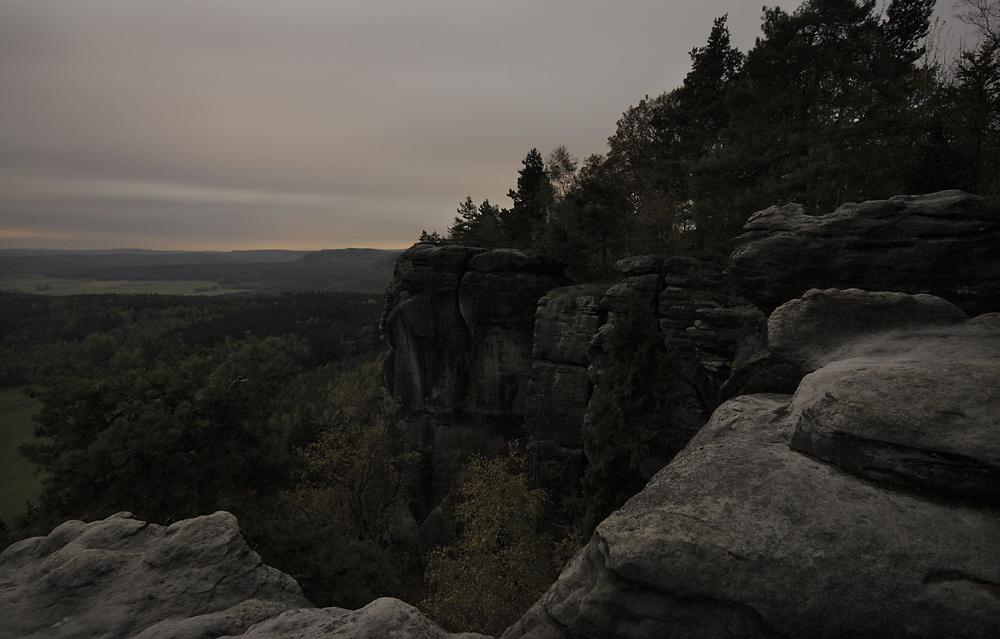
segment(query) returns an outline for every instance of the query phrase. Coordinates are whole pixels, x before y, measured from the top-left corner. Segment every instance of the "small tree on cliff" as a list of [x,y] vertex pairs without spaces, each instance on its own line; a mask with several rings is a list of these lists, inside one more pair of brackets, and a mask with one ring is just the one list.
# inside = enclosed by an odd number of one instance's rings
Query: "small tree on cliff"
[[525,476],[520,472],[523,462],[521,458],[512,455],[493,459],[473,458],[465,468],[463,477],[455,492],[459,500],[454,512],[461,532],[456,542],[431,553],[425,572],[429,594],[422,607],[435,620],[454,631],[471,630],[498,636],[536,601],[555,578],[557,568],[553,562],[554,547],[550,540],[537,532],[545,501],[544,493],[539,489],[529,490]]

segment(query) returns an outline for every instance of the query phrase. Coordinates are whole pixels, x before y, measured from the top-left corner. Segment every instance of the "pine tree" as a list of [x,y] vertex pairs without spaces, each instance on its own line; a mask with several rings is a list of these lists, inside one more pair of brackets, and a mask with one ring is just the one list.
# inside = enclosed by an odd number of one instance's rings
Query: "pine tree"
[[525,249],[529,249],[540,234],[547,219],[552,200],[552,189],[546,173],[543,158],[534,147],[523,160],[523,167],[519,172],[516,190],[510,190],[507,195],[513,200],[513,208],[504,212],[500,220],[500,228],[504,241],[513,247]]

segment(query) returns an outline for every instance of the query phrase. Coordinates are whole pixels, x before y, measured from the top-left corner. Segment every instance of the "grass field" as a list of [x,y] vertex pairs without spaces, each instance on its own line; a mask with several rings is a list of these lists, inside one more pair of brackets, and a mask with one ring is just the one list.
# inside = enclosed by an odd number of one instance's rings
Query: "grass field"
[[216,295],[243,291],[222,288],[212,281],[131,281],[127,280],[115,281],[57,278],[41,276],[31,276],[19,278],[0,277],[0,291],[14,291],[52,295],[104,294],[108,293],[129,294],[205,295]]
[[35,466],[17,454],[19,444],[34,439],[33,431],[34,423],[32,416],[40,410],[41,402],[25,396],[22,388],[5,388],[0,391],[0,517],[9,524],[24,513],[26,502],[30,500],[37,504],[37,498],[40,492],[42,477],[35,473]]

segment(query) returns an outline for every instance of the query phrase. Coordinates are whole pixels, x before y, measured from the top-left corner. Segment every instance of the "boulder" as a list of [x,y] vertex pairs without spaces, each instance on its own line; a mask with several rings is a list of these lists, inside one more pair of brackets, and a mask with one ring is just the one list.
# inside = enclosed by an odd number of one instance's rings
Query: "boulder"
[[127,512],[96,522],[66,521],[47,536],[27,539],[9,546],[0,556],[0,634],[1,638],[86,639],[97,637],[108,639],[211,639],[237,636],[249,639],[353,637],[397,637],[401,639],[485,639],[479,634],[449,634],[422,616],[415,608],[395,599],[379,599],[357,611],[312,608],[293,578],[262,563],[260,557],[247,546],[231,513],[221,512],[183,521],[165,527],[136,520]]
[[309,606],[293,578],[263,564],[259,556],[248,548],[232,515],[220,512],[163,527],[136,520],[127,512],[96,522],[66,521],[45,537],[30,538],[9,546],[0,556],[0,637],[37,637],[41,638],[211,636],[240,634],[253,624],[291,608]]
[[798,204],[769,208],[753,215],[744,227],[744,234],[737,238],[727,271],[744,295],[767,312],[813,288],[850,288],[932,294],[947,299],[972,315],[1000,310],[1000,212],[990,209],[981,198],[958,191],[945,191],[938,193],[845,205],[826,215],[810,215]]
[[397,639],[489,639],[477,633],[448,633],[431,622],[412,606],[396,599],[381,598],[356,611],[335,608],[317,609],[300,609],[288,611],[254,626],[241,639],[276,639],[283,638],[308,639]]
[[827,362],[845,358],[849,355],[842,349],[857,349],[861,343],[883,333],[904,331],[908,328],[954,324],[968,317],[961,309],[943,299],[929,295],[910,295],[894,292],[870,292],[857,289],[839,290],[835,289],[819,290],[814,289],[805,293],[802,298],[787,302],[773,312],[767,321],[767,344],[770,351],[809,370],[815,370]]
[[1000,506],[1000,314],[986,314],[946,330],[936,329],[901,335],[894,332],[874,337],[854,346],[848,358],[825,367],[803,378],[790,407],[798,421],[791,446],[859,476],[888,483],[899,489],[925,491],[943,497],[958,497]]
[[[870,333],[856,327],[823,341],[820,357],[807,358],[817,368],[803,379],[794,394],[743,395],[720,405],[709,422],[641,492],[599,525],[588,546],[576,556],[550,590],[504,637],[862,637],[1000,637],[1000,505],[997,501],[1000,315],[942,322],[934,312],[922,321],[874,322]],[[916,303],[919,308],[946,308],[934,300],[905,301],[885,294],[850,291],[839,312],[849,323],[858,309]]]

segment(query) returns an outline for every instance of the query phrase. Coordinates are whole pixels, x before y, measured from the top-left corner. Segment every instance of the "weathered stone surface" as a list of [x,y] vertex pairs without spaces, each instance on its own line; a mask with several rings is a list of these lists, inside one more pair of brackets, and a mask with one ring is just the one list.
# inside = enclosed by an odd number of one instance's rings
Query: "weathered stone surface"
[[394,399],[410,411],[453,415],[457,414],[521,416],[523,409],[524,392],[531,363],[535,310],[539,299],[548,290],[567,283],[556,264],[509,248],[486,251],[474,247],[417,245],[401,254],[386,294],[387,307],[382,322],[382,335],[388,349],[385,373],[387,387]]
[[[873,322],[868,333],[859,328],[841,332],[838,344],[824,342],[820,368],[803,379],[795,395],[746,395],[726,402],[680,453],[640,493],[600,525],[589,545],[574,559],[548,593],[503,637],[943,637],[992,637],[1000,635],[1000,519],[997,499],[1000,313],[941,324],[932,312],[920,326],[906,319],[898,329],[886,321]],[[886,296],[851,290],[846,297],[863,309]],[[851,319],[857,312],[847,303],[838,311]]]
[[1000,214],[989,210],[979,198],[956,190],[917,196],[900,196],[885,200],[845,205],[826,215],[808,215],[800,205],[773,207],[756,213],[744,227],[744,234],[737,238],[727,271],[747,297],[767,312],[813,288],[850,288],[932,294],[947,299],[972,315],[1000,310]]
[[482,635],[474,633],[448,633],[422,616],[416,608],[396,599],[381,598],[356,611],[333,608],[319,609],[301,609],[289,611],[259,624],[240,637],[247,639],[276,639],[280,638],[311,639],[333,639],[337,638],[362,639],[488,639]]
[[553,273],[558,269],[549,262],[511,249],[498,249],[477,256],[470,261],[470,269],[463,277],[459,298],[460,311],[470,333],[468,383],[463,410],[471,415],[522,417],[532,359],[536,310],[540,299],[550,290],[568,283],[565,277]]
[[719,394],[721,402],[740,395],[760,393],[773,393],[790,394],[795,392],[800,382],[807,372],[798,365],[765,349],[754,354],[745,362],[740,362],[720,389]]
[[294,579],[262,563],[259,556],[248,548],[231,513],[221,512],[180,522],[167,527],[141,522],[125,512],[94,523],[67,521],[47,536],[23,540],[0,553],[0,634],[1,638],[74,639],[106,638],[163,639],[214,639],[219,637],[324,639],[328,637],[424,639],[483,639],[479,634],[449,634],[422,616],[415,608],[398,600],[382,598],[356,611],[310,608]]
[[551,291],[539,300],[535,315],[533,358],[540,361],[587,366],[589,362],[588,352],[591,341],[606,318],[597,304],[607,288],[600,285],[583,285],[560,288]]
[[73,637],[202,637],[239,634],[255,623],[293,607],[309,606],[293,578],[263,564],[259,556],[248,548],[232,515],[221,512],[164,527],[139,521],[126,512],[92,524],[68,520],[45,537],[32,538],[11,545],[0,556],[0,637],[68,638]]
[[662,287],[662,277],[658,274],[645,274],[626,277],[623,281],[609,288],[601,299],[600,306],[602,310],[623,313],[631,306],[635,304],[652,305]]
[[386,311],[381,322],[383,340],[387,347],[387,356],[384,370],[386,385],[394,399],[411,410],[451,413],[464,398],[470,335],[459,311],[458,297],[460,285],[470,259],[483,250],[456,246],[435,246],[418,244],[401,254],[397,259],[393,278],[386,292]]
[[418,517],[426,516],[449,490],[457,460],[470,452],[488,452],[515,436],[522,435],[527,388],[532,362],[533,336],[537,301],[548,291],[568,283],[557,263],[512,249],[486,249],[418,244],[399,256],[393,278],[386,292],[386,311],[382,320],[382,336],[388,350],[384,375],[388,391],[407,412],[407,439],[423,456],[420,477],[412,477],[422,489],[416,500]]
[[919,347],[913,349],[914,335],[901,339],[891,332],[855,345],[850,358],[825,367],[804,378],[793,399],[792,412],[799,418],[792,445],[798,450],[833,463],[857,475],[907,488],[958,496],[1000,505],[1000,313],[977,317],[957,326],[923,333]]
[[526,427],[533,438],[551,439],[563,446],[580,447],[579,431],[592,391],[592,385],[586,367],[537,361],[532,365],[531,382],[534,393],[528,397],[529,409],[526,416]]
[[953,324],[967,318],[962,310],[943,299],[928,295],[909,295],[893,292],[870,292],[857,289],[839,290],[814,290],[805,293],[802,298],[787,302],[772,313],[767,322],[768,349],[773,353],[813,371],[828,362],[844,358],[844,353],[837,352],[843,348],[854,348],[861,337],[888,331],[898,331],[913,327]]
[[788,412],[788,396],[753,395],[724,403],[709,423],[644,490],[599,526],[589,546],[578,555],[543,599],[503,637],[525,637],[793,637],[996,637],[1000,629],[1000,519],[996,510],[946,505],[884,490],[789,448],[795,425]]
[[665,257],[657,255],[643,255],[623,259],[616,262],[614,267],[615,271],[624,276],[658,275],[662,273]]

